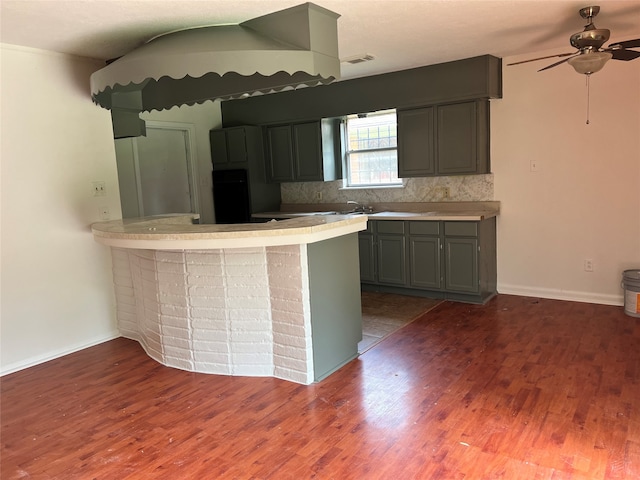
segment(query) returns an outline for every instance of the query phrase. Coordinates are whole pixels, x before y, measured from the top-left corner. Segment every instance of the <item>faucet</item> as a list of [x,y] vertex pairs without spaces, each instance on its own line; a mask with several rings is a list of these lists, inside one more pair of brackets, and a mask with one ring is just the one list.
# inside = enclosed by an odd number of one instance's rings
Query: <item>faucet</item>
[[348,212],[351,213],[372,213],[373,211],[373,207],[363,205],[355,201],[349,200],[350,201],[346,201],[347,205],[355,205],[355,206],[352,211]]

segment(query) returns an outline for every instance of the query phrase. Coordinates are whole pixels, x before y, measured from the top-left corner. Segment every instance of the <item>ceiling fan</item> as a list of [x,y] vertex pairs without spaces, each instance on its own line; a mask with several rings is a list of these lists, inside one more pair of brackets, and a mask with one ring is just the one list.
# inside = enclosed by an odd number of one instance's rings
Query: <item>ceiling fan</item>
[[603,44],[609,40],[610,33],[609,29],[597,29],[592,20],[600,11],[600,6],[589,6],[579,10],[580,16],[588,21],[583,30],[570,36],[570,44],[579,51],[536,58],[508,64],[510,66],[545,59],[567,57],[537,71],[547,70],[567,62],[580,74],[590,75],[601,70],[609,59],[617,60],[629,61],[640,57],[640,52],[630,49],[640,47],[640,38],[610,44],[607,48],[602,48]]

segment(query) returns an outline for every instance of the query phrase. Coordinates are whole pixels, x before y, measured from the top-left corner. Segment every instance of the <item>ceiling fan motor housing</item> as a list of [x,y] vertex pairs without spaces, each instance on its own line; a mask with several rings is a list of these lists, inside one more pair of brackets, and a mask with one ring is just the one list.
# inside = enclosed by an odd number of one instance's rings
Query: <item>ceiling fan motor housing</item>
[[573,34],[570,38],[570,42],[573,47],[581,50],[586,49],[600,49],[605,42],[610,38],[610,30],[606,29],[592,29]]

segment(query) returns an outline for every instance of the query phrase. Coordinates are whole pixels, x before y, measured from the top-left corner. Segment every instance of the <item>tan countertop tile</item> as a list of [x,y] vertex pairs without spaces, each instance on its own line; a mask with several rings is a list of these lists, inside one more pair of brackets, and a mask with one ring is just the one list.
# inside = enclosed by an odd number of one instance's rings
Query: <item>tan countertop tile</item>
[[286,220],[261,223],[237,224],[193,224],[192,220],[198,215],[180,215],[149,217],[99,222],[92,225],[92,232],[97,242],[112,246],[126,248],[167,249],[189,249],[234,248],[310,243],[366,229],[367,216],[357,215],[329,215],[303,216]]

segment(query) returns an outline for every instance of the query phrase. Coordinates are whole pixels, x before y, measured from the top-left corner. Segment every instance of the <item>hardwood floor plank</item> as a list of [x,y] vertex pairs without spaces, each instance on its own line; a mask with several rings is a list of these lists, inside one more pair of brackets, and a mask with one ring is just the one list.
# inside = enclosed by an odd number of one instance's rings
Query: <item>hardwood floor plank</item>
[[444,302],[387,338],[318,384],[303,386],[271,378],[244,378],[197,374],[164,367],[148,357],[136,342],[119,339],[1,378],[0,478],[129,479],[219,478],[224,479],[466,479],[640,479],[640,320],[627,316],[617,307],[499,295],[484,306]]

